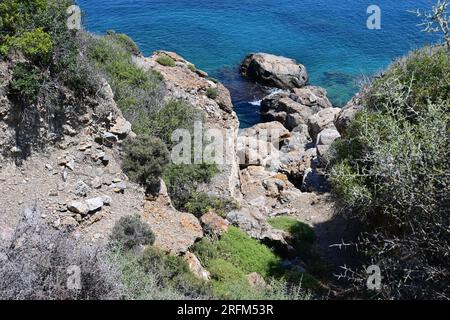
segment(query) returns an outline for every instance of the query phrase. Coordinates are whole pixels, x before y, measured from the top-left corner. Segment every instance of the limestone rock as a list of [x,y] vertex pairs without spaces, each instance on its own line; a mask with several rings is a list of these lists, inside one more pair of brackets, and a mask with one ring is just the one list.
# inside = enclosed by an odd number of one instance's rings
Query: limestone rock
[[103,207],[104,203],[103,198],[101,197],[95,197],[97,198],[93,198],[86,200],[86,203],[88,207],[88,211],[90,212],[94,212],[99,210]]
[[240,69],[240,73],[264,85],[279,88],[299,88],[304,86],[308,82],[308,77],[306,69],[303,65],[299,64],[294,60],[288,58],[265,53],[252,53],[247,56],[243,62]]
[[74,189],[75,196],[76,195],[81,197],[85,197],[91,190],[91,189],[87,184],[82,181],[78,181],[75,186]]
[[191,272],[198,278],[202,280],[206,281],[210,280],[210,273],[202,266],[200,261],[198,259],[193,253],[189,252],[187,252],[184,257],[186,261]]
[[295,101],[302,104],[307,106],[314,107],[316,112],[321,109],[331,108],[332,104],[327,97],[327,91],[323,88],[316,86],[306,86],[302,88],[296,88],[292,89],[292,93],[290,94],[290,98]]
[[261,111],[264,118],[268,121],[278,121],[291,131],[306,131],[302,128],[306,126],[310,117],[324,109],[331,108],[331,104],[326,96],[326,91],[320,87],[306,86],[308,87],[292,89],[290,93],[284,92],[270,95],[262,100],[261,105]]
[[89,209],[86,203],[84,202],[78,201],[74,201],[70,203],[69,203],[67,207],[69,211],[70,211],[76,214],[86,215],[89,211]]
[[317,139],[317,144],[320,145],[331,145],[336,139],[340,138],[340,135],[336,128],[329,128],[320,132]]
[[118,117],[116,120],[116,122],[112,128],[109,131],[114,134],[122,138],[126,137],[131,131],[132,126],[131,125],[131,124],[122,117]]
[[204,231],[209,234],[214,235],[221,235],[227,231],[229,226],[229,222],[226,220],[222,218],[215,213],[211,211],[202,216],[200,219],[201,224],[202,223]]
[[186,253],[195,242],[203,237],[203,230],[197,218],[191,214],[177,211],[173,206],[167,193],[167,189],[163,181],[161,183],[160,193],[154,201],[146,201],[144,207],[143,220],[149,224],[155,236],[155,245],[163,250],[176,255]]
[[266,240],[272,242],[278,242],[282,244],[286,244],[284,237],[285,235],[283,231],[278,230],[274,229],[266,222],[267,218],[263,215],[257,209],[249,207],[244,207],[239,210],[231,211],[227,216],[227,220],[231,222],[235,226],[246,232],[250,237],[260,240]]
[[363,108],[361,104],[359,96],[355,96],[351,101],[347,103],[347,105],[342,108],[339,114],[337,114],[334,122],[335,126],[341,135],[345,135],[347,128],[348,128],[358,112],[362,110]]
[[252,288],[261,289],[267,286],[267,284],[262,276],[256,272],[254,272],[249,274],[246,276],[249,284]]
[[335,116],[342,110],[338,108],[327,108],[320,111],[316,114],[312,116],[308,119],[308,128],[309,134],[313,141],[317,141],[317,135],[323,130],[334,126],[334,122]]

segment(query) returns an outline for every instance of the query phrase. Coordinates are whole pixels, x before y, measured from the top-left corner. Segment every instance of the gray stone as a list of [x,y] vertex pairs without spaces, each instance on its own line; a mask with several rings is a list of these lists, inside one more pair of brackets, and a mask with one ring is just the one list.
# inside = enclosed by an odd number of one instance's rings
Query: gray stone
[[93,198],[86,200],[86,202],[88,209],[89,212],[92,212],[100,210],[103,206],[104,205],[103,198],[101,197],[95,197],[97,198]]
[[341,137],[338,131],[334,128],[328,128],[319,133],[317,140],[318,145],[330,145],[337,139]]
[[85,183],[83,181],[79,181],[75,184],[74,191],[75,195],[82,197],[85,197],[90,191],[91,193],[91,188]]
[[89,211],[89,209],[86,203],[84,202],[77,201],[73,201],[67,205],[68,210],[76,214],[86,215]]
[[241,66],[240,73],[264,85],[281,88],[299,88],[304,86],[308,80],[308,75],[305,67],[292,59],[265,53],[255,53],[247,55]]
[[112,201],[112,198],[110,196],[104,195],[102,196],[103,204],[107,206],[111,205]]
[[325,129],[334,127],[334,122],[335,116],[339,113],[341,109],[337,108],[326,108],[311,116],[308,120],[308,131],[311,138],[315,142],[319,133]]

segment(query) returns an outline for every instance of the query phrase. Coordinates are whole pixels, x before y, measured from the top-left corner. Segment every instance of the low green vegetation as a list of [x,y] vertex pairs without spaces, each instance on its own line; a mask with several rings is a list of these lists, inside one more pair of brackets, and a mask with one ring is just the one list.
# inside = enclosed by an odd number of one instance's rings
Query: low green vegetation
[[193,192],[185,206],[186,210],[197,217],[200,217],[204,214],[210,211],[214,211],[216,214],[225,218],[228,213],[233,210],[238,209],[239,206],[237,202],[230,198],[220,197],[214,195],[210,195],[204,192]]
[[37,98],[39,94],[41,87],[43,79],[39,72],[36,68],[29,64],[23,63],[19,63],[14,66],[12,73],[13,75],[11,83],[11,87],[12,93],[16,95],[20,99],[28,103],[33,103]]
[[130,179],[144,186],[148,191],[157,190],[159,186],[161,177],[164,171],[164,168],[169,164],[169,154],[165,145],[160,139],[145,135],[141,135],[126,144],[124,148],[123,164],[122,166],[124,171],[126,172]]
[[133,124],[139,120],[148,118],[158,111],[161,107],[161,102],[162,96],[160,92],[161,88],[161,75],[154,71],[145,71],[135,65],[132,60],[132,55],[129,50],[129,45],[126,44],[114,34],[98,38],[87,38],[87,53],[89,58],[93,63],[106,77],[114,93],[115,100],[127,119]]
[[218,170],[216,165],[201,164],[179,165],[170,164],[166,169],[164,173],[163,178],[166,184],[173,203],[176,208],[182,211],[188,211],[187,206],[197,193],[197,189],[200,184],[209,183]]
[[315,240],[315,234],[313,229],[308,225],[297,220],[293,218],[281,216],[269,219],[268,222],[273,228],[277,229],[282,230],[289,233],[293,238],[293,245],[300,255],[308,251]]
[[122,247],[128,250],[130,250],[140,246],[148,245],[152,245],[155,241],[155,237],[153,233],[148,224],[142,221],[138,215],[129,216],[121,217],[114,227],[111,235],[110,239],[114,244],[116,246]]
[[124,298],[131,300],[170,300],[193,299],[208,299],[212,298],[211,289],[208,283],[195,277],[190,271],[186,261],[181,257],[169,255],[154,247],[149,246],[141,253],[137,253],[117,247],[110,254],[111,262],[118,267],[120,276],[120,282],[123,287]]
[[219,94],[217,90],[218,89],[212,88],[208,88],[206,91],[206,96],[211,99],[215,99],[217,98]]
[[37,29],[30,31],[25,32],[21,35],[13,38],[8,39],[5,45],[11,49],[15,49],[20,51],[24,53],[26,57],[32,60],[40,63],[49,61],[52,50],[52,40],[50,35],[41,28],[37,28]]
[[171,67],[175,67],[176,65],[175,61],[170,57],[165,55],[158,57],[156,61],[160,64],[164,66]]
[[359,113],[344,137],[335,143],[330,180],[333,185],[333,194],[339,208],[360,221],[364,231],[357,246],[379,265],[383,266],[384,278],[388,280],[380,295],[390,299],[437,297],[446,290],[443,284],[448,275],[445,269],[449,262],[447,257],[449,242],[447,226],[449,222],[448,212],[450,180],[449,172],[450,128],[450,55],[447,48],[439,47],[428,47],[417,51],[393,64],[382,76],[376,78],[364,92],[363,101],[364,110]]
[[[317,288],[317,281],[309,275],[284,269],[281,265],[282,260],[270,248],[251,238],[238,228],[230,227],[228,232],[223,235],[218,241],[208,238],[203,239],[193,247],[193,250],[211,274],[213,291],[216,296],[228,299],[256,299],[273,298],[282,291],[286,293],[281,299],[288,299],[293,296],[300,299],[300,292],[305,293],[300,287],[309,288]],[[275,287],[261,285],[251,286],[246,276],[254,272],[258,273],[270,284]]]
[[196,66],[192,64],[188,64],[188,66],[189,70],[195,73],[196,71],[197,73],[197,69]]
[[127,35],[122,33],[117,33],[113,30],[108,30],[107,33],[107,37],[109,37],[116,40],[121,43],[122,47],[132,54],[135,55],[139,55],[141,52],[138,45]]
[[161,108],[150,117],[143,118],[137,120],[134,126],[134,131],[139,134],[148,134],[159,138],[164,141],[166,145],[170,148],[175,144],[172,141],[172,136],[175,130],[182,130],[180,129],[188,130],[191,135],[194,131],[195,122],[204,122],[204,116],[203,112],[182,101],[170,100]]

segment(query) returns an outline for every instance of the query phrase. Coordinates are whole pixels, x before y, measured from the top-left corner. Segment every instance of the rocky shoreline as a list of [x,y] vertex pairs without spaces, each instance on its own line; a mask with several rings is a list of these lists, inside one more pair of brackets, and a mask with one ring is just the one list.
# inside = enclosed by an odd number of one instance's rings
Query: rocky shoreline
[[[133,57],[135,64],[145,70],[154,70],[162,74],[167,99],[177,99],[185,101],[206,113],[205,128],[227,132],[229,139],[225,152],[233,160],[219,166],[219,172],[208,185],[201,187],[209,194],[230,197],[239,202],[239,208],[227,214],[225,219],[212,212],[199,219],[190,214],[177,211],[173,206],[163,182],[159,195],[151,199],[144,196],[144,190],[128,179],[121,169],[119,155],[122,142],[128,136],[134,136],[130,124],[123,118],[114,101],[114,96],[107,82],[99,99],[91,103],[97,107],[66,123],[61,141],[48,147],[46,152],[33,154],[20,169],[11,163],[0,166],[1,191],[5,201],[1,209],[0,220],[2,241],[10,238],[18,217],[17,208],[36,201],[42,209],[42,217],[56,228],[69,227],[82,237],[93,242],[105,241],[115,222],[123,215],[138,212],[154,231],[157,247],[176,255],[185,255],[193,271],[204,276],[205,272],[188,249],[206,234],[221,234],[231,225],[237,226],[252,237],[266,243],[289,256],[293,250],[289,234],[271,227],[267,220],[277,216],[289,216],[313,226],[322,224],[332,218],[332,208],[327,199],[327,186],[323,171],[329,147],[345,128],[358,108],[356,101],[341,110],[332,106],[323,88],[308,85],[306,68],[290,59],[260,53],[247,56],[241,68],[242,73],[258,83],[274,86],[282,90],[264,98],[260,104],[265,121],[245,130],[239,130],[239,121],[234,111],[229,91],[220,83],[213,80],[175,52],[159,51],[147,58],[139,55]],[[14,148],[5,142],[13,140],[7,135],[14,135],[14,128],[8,122],[14,113],[6,94],[0,97],[2,109],[1,126],[6,128],[1,135],[2,148]],[[10,80],[8,63],[2,63],[2,86],[7,86]],[[156,61],[161,57],[169,57],[176,62],[174,67],[161,65]],[[104,120],[96,114],[95,109],[107,110]],[[69,123],[83,123],[80,132]],[[327,237],[324,247],[332,240],[325,231],[320,237]],[[216,97],[208,97],[207,90],[216,90]],[[333,233],[338,234],[341,229],[334,227]]]

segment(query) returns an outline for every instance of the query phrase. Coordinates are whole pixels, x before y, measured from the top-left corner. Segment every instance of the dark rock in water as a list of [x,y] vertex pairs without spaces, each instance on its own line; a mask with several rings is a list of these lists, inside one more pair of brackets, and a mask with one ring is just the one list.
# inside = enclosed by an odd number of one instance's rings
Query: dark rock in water
[[287,58],[264,53],[252,53],[247,56],[243,62],[240,70],[241,74],[259,83],[267,86],[285,89],[300,88],[306,85],[308,81],[308,75],[305,67],[294,60]]
[[345,73],[333,71],[326,71],[328,72],[324,72],[324,80],[325,84],[330,85],[334,85],[338,84],[341,85],[350,86],[354,85],[356,80],[354,76]]

